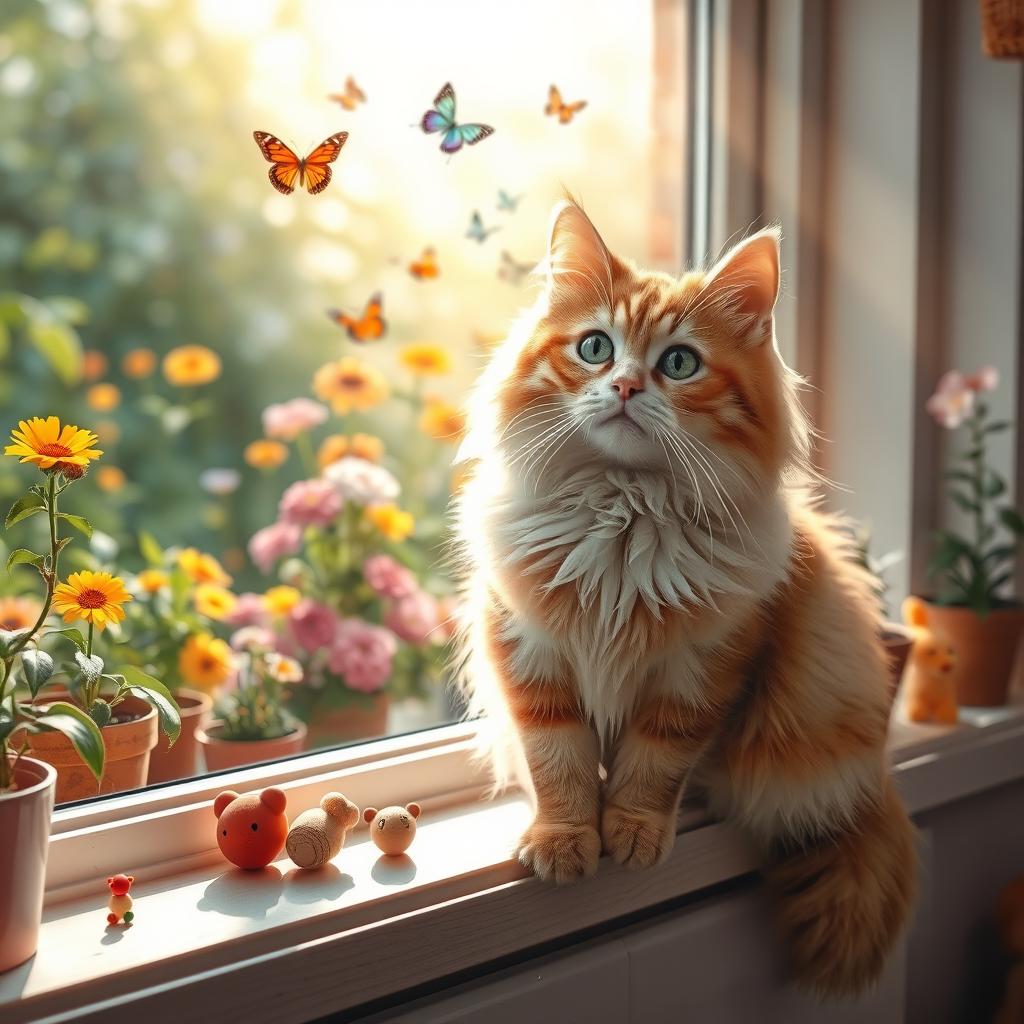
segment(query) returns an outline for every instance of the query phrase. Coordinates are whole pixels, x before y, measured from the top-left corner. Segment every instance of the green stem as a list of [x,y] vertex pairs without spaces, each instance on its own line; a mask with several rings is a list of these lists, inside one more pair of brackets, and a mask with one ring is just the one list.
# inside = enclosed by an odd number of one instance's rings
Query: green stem
[[310,436],[308,432],[303,431],[296,437],[296,447],[305,470],[310,477],[316,477],[319,471],[315,454]]

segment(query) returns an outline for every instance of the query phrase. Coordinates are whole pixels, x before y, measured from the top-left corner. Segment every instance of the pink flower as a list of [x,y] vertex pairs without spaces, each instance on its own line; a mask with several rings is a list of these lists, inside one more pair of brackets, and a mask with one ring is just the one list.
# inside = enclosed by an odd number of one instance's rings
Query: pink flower
[[417,588],[416,582],[411,572],[387,555],[380,554],[369,557],[362,567],[365,580],[378,596],[395,599],[407,596],[415,592]]
[[981,392],[985,391],[990,392],[997,389],[999,381],[999,372],[994,366],[986,365],[978,369],[974,374],[967,377],[965,382],[967,386],[976,392]]
[[287,555],[293,554],[299,550],[302,532],[300,527],[291,523],[279,522],[260,530],[249,540],[248,550],[251,558],[264,574],[269,573],[277,561]]
[[230,644],[236,651],[269,650],[274,650],[276,645],[276,637],[272,631],[259,625],[246,625],[236,631],[230,638]]
[[433,640],[432,633],[438,625],[439,619],[437,602],[432,596],[423,591],[418,590],[413,593],[395,600],[385,612],[384,624],[401,639],[412,644],[421,645]]
[[262,419],[264,432],[267,437],[292,441],[300,434],[308,431],[326,421],[329,410],[323,405],[310,399],[300,397],[284,403],[270,405],[263,412]]
[[299,526],[307,526],[311,525],[324,526],[332,522],[341,510],[343,504],[341,496],[328,481],[320,479],[312,479],[293,483],[284,493],[279,504],[279,514],[282,521]]
[[384,467],[354,456],[345,456],[327,466],[324,471],[325,478],[330,481],[344,499],[353,501],[360,505],[369,506],[391,502],[400,494],[400,486],[398,480]]
[[290,613],[290,626],[292,634],[299,645],[311,653],[331,645],[340,626],[340,619],[333,609],[310,598],[303,598]]
[[230,613],[225,617],[225,621],[231,625],[238,627],[265,625],[267,619],[262,595],[249,592],[239,595],[236,604]]
[[974,407],[975,393],[965,377],[960,371],[953,370],[945,373],[938,383],[935,393],[927,400],[926,409],[939,424],[949,429],[954,429],[960,426],[971,413]]
[[341,676],[347,685],[352,689],[367,693],[372,693],[382,688],[391,676],[393,659],[397,645],[395,637],[390,631],[356,618],[347,618],[342,620],[329,653],[328,666],[331,671]]

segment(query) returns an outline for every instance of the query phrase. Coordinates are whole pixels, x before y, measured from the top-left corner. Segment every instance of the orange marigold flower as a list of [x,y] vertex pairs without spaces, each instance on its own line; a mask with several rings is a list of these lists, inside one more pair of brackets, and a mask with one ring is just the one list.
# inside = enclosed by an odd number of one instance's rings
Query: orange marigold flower
[[37,620],[42,609],[42,605],[35,598],[28,596],[9,596],[0,598],[0,630],[9,631],[15,631],[31,628]]
[[108,412],[118,407],[121,400],[121,394],[119,389],[116,385],[109,383],[98,383],[89,388],[86,393],[86,401],[90,408],[100,412]]
[[384,454],[384,443],[377,437],[361,433],[357,433],[349,437],[345,435],[329,435],[321,444],[317,455],[319,467],[322,469],[346,456],[354,456],[372,462],[379,462]]
[[64,621],[84,620],[102,631],[108,624],[121,622],[126,616],[122,605],[133,599],[120,578],[106,572],[95,572],[84,570],[70,575],[65,583],[59,584],[54,588],[53,609],[64,616]]
[[213,556],[199,551],[195,548],[187,548],[178,553],[178,564],[190,579],[197,584],[210,583],[225,587],[232,582],[231,578]]
[[234,668],[234,661],[231,649],[226,642],[207,633],[198,633],[190,636],[180,650],[178,661],[179,670],[185,681],[204,691],[212,691],[226,681]]
[[137,348],[131,350],[124,355],[121,364],[122,371],[125,376],[132,379],[140,379],[148,377],[155,371],[157,363],[157,355],[149,348]]
[[173,349],[164,357],[163,364],[164,377],[173,385],[182,387],[207,384],[219,377],[221,370],[221,362],[219,356],[212,350],[202,345],[187,345]]
[[383,535],[391,541],[399,542],[411,535],[416,524],[412,515],[392,504],[381,504],[366,508],[363,515]]
[[283,443],[273,440],[261,439],[248,444],[243,453],[245,461],[254,468],[263,469],[271,469],[276,468],[285,462],[288,456],[288,449]]
[[459,441],[465,431],[466,421],[465,413],[456,406],[442,399],[436,398],[427,398],[419,422],[420,429],[429,436],[438,440]]
[[204,583],[197,586],[193,595],[193,599],[196,610],[199,614],[218,621],[227,618],[237,605],[237,597],[230,591],[213,583]]
[[152,568],[141,571],[137,578],[138,585],[148,594],[155,594],[169,585],[170,581],[169,575],[165,572],[161,570]]
[[124,473],[120,468],[108,465],[98,468],[96,472],[96,481],[101,490],[112,493],[122,490],[126,482],[126,477]]
[[12,430],[11,439],[13,443],[5,448],[5,454],[18,457],[22,463],[33,463],[45,472],[60,472],[70,479],[76,479],[82,476],[91,461],[100,457],[104,453],[91,447],[97,441],[96,434],[73,425],[66,425],[62,428],[56,415],[45,418],[36,417],[28,421],[19,421],[19,429]]
[[281,585],[268,589],[263,596],[264,607],[271,615],[286,615],[299,603],[302,597],[301,592],[293,586]]
[[336,362],[326,364],[316,371],[313,380],[313,389],[318,398],[330,402],[335,412],[344,415],[354,410],[365,411],[382,402],[388,395],[388,385],[380,371],[353,356],[346,356]]
[[88,349],[83,352],[82,369],[83,378],[88,381],[99,380],[108,370],[108,359],[103,352],[93,349]]
[[403,347],[399,353],[399,361],[415,374],[424,375],[441,375],[450,371],[451,367],[451,358],[447,350],[437,344],[423,343],[414,343]]

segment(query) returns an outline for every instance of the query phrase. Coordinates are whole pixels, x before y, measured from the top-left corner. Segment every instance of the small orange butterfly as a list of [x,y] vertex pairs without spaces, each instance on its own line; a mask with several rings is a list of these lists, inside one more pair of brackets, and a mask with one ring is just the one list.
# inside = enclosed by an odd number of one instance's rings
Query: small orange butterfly
[[273,135],[260,131],[254,131],[253,136],[266,160],[273,165],[268,172],[271,183],[276,190],[285,195],[292,194],[297,182],[312,195],[322,192],[330,182],[332,175],[330,164],[336,160],[349,135],[347,131],[338,132],[326,139],[308,154],[306,158],[301,159],[286,145]]
[[432,247],[426,247],[419,258],[412,261],[408,266],[409,273],[418,280],[431,279],[438,277],[440,272],[436,259],[436,250]]
[[351,340],[358,343],[380,340],[386,332],[386,323],[382,317],[382,294],[378,292],[371,296],[367,303],[362,316],[355,318],[336,308],[328,309],[327,314],[331,320],[346,330]]
[[349,76],[346,80],[343,93],[332,93],[328,95],[328,99],[337,102],[347,111],[354,111],[359,103],[366,103],[366,95],[356,83],[353,77]]
[[582,100],[567,104],[563,102],[560,92],[555,85],[551,85],[549,91],[549,97],[544,114],[557,116],[561,124],[567,124],[573,119],[574,115],[586,107],[588,101]]

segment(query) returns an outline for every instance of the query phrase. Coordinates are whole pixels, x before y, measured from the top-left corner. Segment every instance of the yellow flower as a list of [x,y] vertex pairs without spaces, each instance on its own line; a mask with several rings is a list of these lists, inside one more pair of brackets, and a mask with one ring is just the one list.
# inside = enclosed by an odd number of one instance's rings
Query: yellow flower
[[427,398],[418,426],[427,435],[437,440],[460,441],[465,429],[466,419],[464,412],[454,405],[442,399],[436,398]]
[[119,491],[123,488],[126,482],[126,476],[120,468],[113,466],[102,466],[96,472],[96,481],[101,490],[112,493]]
[[231,649],[226,642],[207,633],[200,633],[190,636],[179,651],[178,668],[185,681],[205,691],[211,691],[226,681],[234,666]]
[[412,534],[415,525],[414,516],[392,504],[383,504],[367,507],[364,513],[367,520],[373,524],[379,532],[392,541],[402,541]]
[[299,590],[293,587],[285,585],[280,585],[268,589],[263,596],[263,602],[266,609],[270,614],[282,616],[288,614],[299,602],[302,596]]
[[250,465],[259,469],[271,469],[276,468],[285,462],[288,456],[288,449],[282,442],[266,439],[261,439],[248,444],[243,453],[245,461]]
[[167,573],[161,570],[155,569],[146,569],[139,573],[137,581],[144,591],[150,594],[154,594],[169,585],[169,577]]
[[108,412],[116,408],[121,402],[121,393],[117,386],[110,383],[98,383],[88,389],[85,396],[87,404],[97,412]]
[[9,596],[0,598],[0,630],[13,631],[30,628],[35,624],[42,609],[42,605],[32,597]]
[[213,583],[203,583],[196,587],[193,599],[196,610],[199,614],[218,621],[225,619],[234,609],[237,603],[237,597],[230,591]]
[[13,456],[21,456],[21,463],[31,462],[44,471],[62,472],[68,479],[77,479],[83,475],[90,461],[98,458],[104,453],[90,447],[98,440],[92,432],[69,424],[61,428],[59,419],[54,415],[44,419],[36,417],[28,421],[20,421],[18,429],[12,431],[11,439],[14,443],[6,447],[5,454]]
[[379,371],[353,356],[346,356],[336,362],[326,364],[316,371],[313,381],[313,389],[318,398],[330,402],[335,412],[343,416],[353,410],[364,411],[378,404],[388,396],[387,381]]
[[438,345],[427,343],[415,343],[403,347],[399,353],[399,360],[410,370],[414,373],[422,375],[441,375],[450,371],[451,367],[451,359],[448,351]]
[[133,599],[126,589],[121,579],[106,572],[83,571],[69,575],[66,583],[59,584],[54,588],[53,609],[63,615],[66,622],[82,619],[101,630],[108,624],[123,621],[125,614],[122,605]]
[[371,435],[357,433],[349,437],[342,435],[331,435],[324,439],[318,451],[318,463],[321,469],[348,455],[357,457],[372,462],[379,462],[384,452],[384,445],[380,439]]
[[96,380],[103,376],[106,372],[108,367],[108,361],[106,356],[102,352],[92,349],[83,351],[82,374],[85,380],[90,381]]
[[156,368],[157,358],[155,353],[147,348],[137,348],[125,353],[121,363],[121,369],[125,376],[132,379],[140,379],[150,376]]
[[187,345],[172,349],[163,359],[163,373],[170,384],[177,386],[192,386],[206,384],[218,378],[221,371],[221,362],[219,356],[209,348],[199,345]]
[[212,555],[199,552],[196,548],[186,548],[178,554],[178,564],[190,579],[197,584],[210,583],[224,587],[228,586],[232,582],[231,578]]

